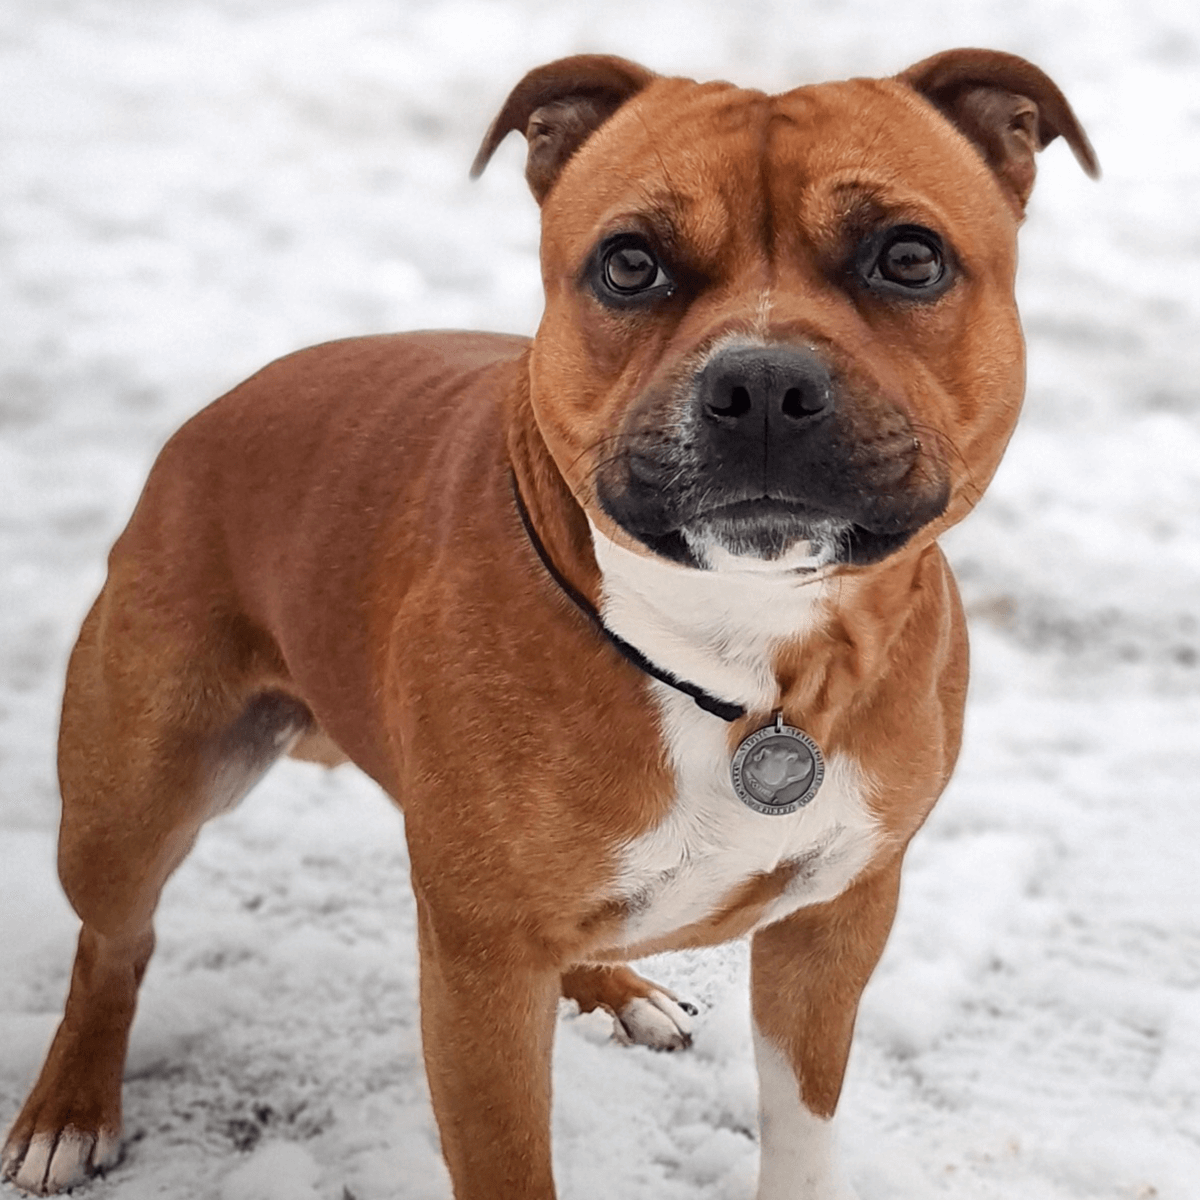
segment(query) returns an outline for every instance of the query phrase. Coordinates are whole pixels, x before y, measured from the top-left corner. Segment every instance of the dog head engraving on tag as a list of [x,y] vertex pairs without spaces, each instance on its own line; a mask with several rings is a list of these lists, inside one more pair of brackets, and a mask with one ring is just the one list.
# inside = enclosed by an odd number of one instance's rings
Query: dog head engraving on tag
[[816,742],[800,729],[782,724],[782,714],[777,713],[774,722],[750,734],[737,748],[731,764],[731,779],[734,790],[740,800],[755,811],[768,815],[784,815],[794,812],[811,801],[821,785],[824,775],[824,758]]

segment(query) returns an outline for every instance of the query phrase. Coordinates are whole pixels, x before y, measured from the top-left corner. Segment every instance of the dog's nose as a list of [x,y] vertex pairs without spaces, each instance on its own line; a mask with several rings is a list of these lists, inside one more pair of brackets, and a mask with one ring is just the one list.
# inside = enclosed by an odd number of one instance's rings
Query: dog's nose
[[721,428],[744,435],[763,437],[798,432],[831,411],[834,404],[834,388],[828,368],[814,352],[805,349],[777,347],[737,347],[721,351],[702,369],[697,396],[703,418]]

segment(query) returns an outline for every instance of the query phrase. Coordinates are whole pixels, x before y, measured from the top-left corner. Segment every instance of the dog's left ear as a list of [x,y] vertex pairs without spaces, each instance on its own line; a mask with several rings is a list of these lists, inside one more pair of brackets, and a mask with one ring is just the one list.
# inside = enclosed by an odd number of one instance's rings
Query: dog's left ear
[[623,104],[658,76],[631,61],[612,56],[580,55],[559,60],[529,72],[512,91],[486,135],[471,168],[471,178],[479,177],[500,142],[514,129],[523,133],[529,145],[525,176],[538,203],[542,204],[565,164],[589,136]]
[[1036,170],[1033,156],[1058,136],[1063,136],[1088,176],[1099,177],[1099,166],[1092,146],[1061,91],[1045,73],[1021,57],[1001,52],[978,49],[959,49],[940,53],[918,63],[895,77],[934,104],[978,149],[1015,201],[1017,210],[1022,213],[1031,192]]

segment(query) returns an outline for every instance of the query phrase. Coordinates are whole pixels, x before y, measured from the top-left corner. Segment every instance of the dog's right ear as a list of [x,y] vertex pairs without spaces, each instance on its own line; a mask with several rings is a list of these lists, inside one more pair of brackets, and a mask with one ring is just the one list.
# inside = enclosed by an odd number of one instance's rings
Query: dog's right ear
[[529,72],[512,91],[488,131],[471,168],[471,178],[479,177],[500,142],[513,130],[521,131],[529,143],[525,177],[539,205],[543,202],[567,161],[591,134],[621,106],[658,76],[635,63],[614,56],[580,55],[558,60]]

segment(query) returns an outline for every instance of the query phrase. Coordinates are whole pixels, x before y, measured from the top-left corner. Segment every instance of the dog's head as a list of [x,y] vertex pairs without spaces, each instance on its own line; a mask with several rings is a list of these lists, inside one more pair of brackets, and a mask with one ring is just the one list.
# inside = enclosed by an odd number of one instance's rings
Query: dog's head
[[961,49],[935,56],[890,79],[820,84],[773,96],[724,84],[665,78],[618,58],[580,55],[533,71],[515,88],[485,139],[473,168],[476,175],[508,132],[519,129],[528,139],[527,179],[543,211],[542,266],[547,306],[531,357],[531,400],[540,432],[569,487],[597,528],[630,548],[706,568],[752,565],[807,572],[835,564],[867,565],[907,546],[922,546],[968,511],[991,478],[1016,420],[1024,387],[1023,346],[1013,295],[1017,230],[1032,186],[1035,154],[1061,133],[1089,174],[1097,171],[1091,147],[1060,91],[1039,69],[1013,55]]

